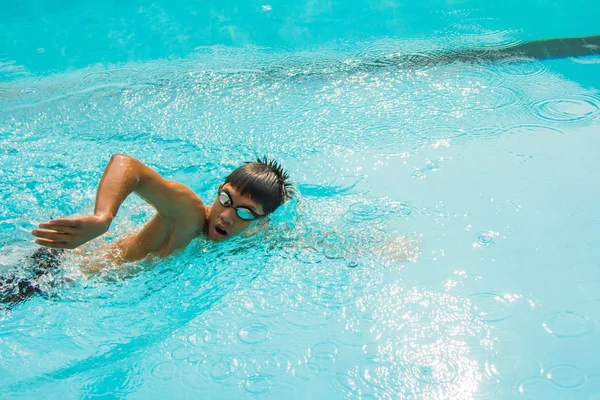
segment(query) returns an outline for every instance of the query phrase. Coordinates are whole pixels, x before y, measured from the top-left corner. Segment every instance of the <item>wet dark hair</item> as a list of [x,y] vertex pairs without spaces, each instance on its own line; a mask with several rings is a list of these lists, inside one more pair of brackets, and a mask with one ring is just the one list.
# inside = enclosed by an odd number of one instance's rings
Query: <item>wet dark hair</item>
[[293,191],[293,186],[289,180],[289,174],[275,160],[264,157],[262,160],[259,156],[255,162],[248,162],[236,169],[226,178],[225,183],[229,183],[243,196],[247,194],[255,201],[261,205],[264,211],[265,215],[273,212],[282,204],[292,197]]

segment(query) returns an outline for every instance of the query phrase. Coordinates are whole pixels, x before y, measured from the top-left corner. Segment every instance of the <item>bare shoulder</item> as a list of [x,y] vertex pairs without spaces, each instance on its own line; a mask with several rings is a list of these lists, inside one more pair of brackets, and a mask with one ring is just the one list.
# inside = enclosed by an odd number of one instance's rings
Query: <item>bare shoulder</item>
[[185,185],[176,181],[168,180],[166,182],[168,189],[174,193],[191,202],[198,202],[203,203],[199,197],[192,189]]
[[206,211],[205,205],[198,195],[189,187],[181,183],[174,181],[167,181],[167,186],[172,198],[176,199],[176,204],[173,204],[173,214],[185,218],[189,218],[191,213],[195,214],[197,218],[199,218],[203,221],[205,217]]

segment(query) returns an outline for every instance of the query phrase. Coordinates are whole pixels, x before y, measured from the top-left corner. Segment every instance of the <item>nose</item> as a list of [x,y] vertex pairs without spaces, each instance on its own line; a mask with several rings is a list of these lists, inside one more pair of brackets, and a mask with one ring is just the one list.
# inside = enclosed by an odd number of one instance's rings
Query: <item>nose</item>
[[224,222],[230,226],[232,226],[235,220],[236,215],[235,214],[235,210],[232,208],[227,208],[223,211],[222,215],[222,219]]

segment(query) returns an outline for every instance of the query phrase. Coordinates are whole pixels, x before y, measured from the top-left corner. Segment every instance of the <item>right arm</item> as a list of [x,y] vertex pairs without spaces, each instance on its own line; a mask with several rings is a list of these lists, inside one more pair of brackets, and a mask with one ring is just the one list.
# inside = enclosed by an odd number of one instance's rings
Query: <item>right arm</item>
[[80,217],[55,219],[38,226],[43,229],[31,231],[36,238],[36,243],[47,247],[73,249],[103,234],[108,230],[122,203],[133,191],[156,209],[157,214],[150,223],[146,225],[138,235],[141,241],[147,236],[143,251],[151,252],[161,245],[160,236],[164,236],[178,221],[203,220],[204,207],[201,201],[192,190],[181,184],[166,180],[153,170],[136,159],[123,155],[113,155],[104,172],[98,188],[94,214]]

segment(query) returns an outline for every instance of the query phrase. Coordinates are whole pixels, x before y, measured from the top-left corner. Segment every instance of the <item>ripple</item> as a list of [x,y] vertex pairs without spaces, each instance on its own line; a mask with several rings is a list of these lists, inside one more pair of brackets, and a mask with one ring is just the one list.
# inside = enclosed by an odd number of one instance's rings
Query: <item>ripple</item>
[[355,225],[346,229],[346,238],[350,238],[347,242],[346,252],[352,254],[358,254],[362,252],[366,246],[377,246],[381,244],[389,237],[389,233],[382,229],[374,226],[373,223],[366,226],[360,225]]
[[166,362],[165,363],[161,363],[155,366],[152,370],[152,375],[156,378],[162,380],[168,380],[174,377],[177,373],[177,367],[174,363]]
[[365,386],[360,382],[356,376],[356,372],[352,370],[345,372],[338,372],[334,374],[330,374],[328,377],[328,383],[329,385],[328,390],[332,393],[337,393],[339,398],[358,398],[363,399],[365,395]]
[[393,203],[389,205],[388,204],[388,208],[392,214],[398,215],[405,218],[410,216],[412,213],[412,208],[410,205],[403,203]]
[[245,391],[251,394],[263,394],[268,392],[271,388],[271,382],[269,378],[264,376],[256,375],[258,376],[253,376],[246,379],[243,386]]
[[380,390],[384,390],[389,389],[389,387],[397,384],[397,382],[404,381],[403,377],[394,376],[391,366],[385,363],[374,362],[376,363],[371,363],[363,367],[360,373],[360,379],[368,386]]
[[305,328],[309,328],[320,327],[331,324],[333,322],[331,319],[331,315],[324,315],[324,312],[319,310],[315,308],[314,310],[299,310],[287,313],[285,316],[285,321],[294,326]]
[[532,124],[523,124],[519,125],[516,125],[501,131],[501,134],[520,135],[530,135],[534,134],[537,135],[541,135],[564,134],[564,132],[556,128],[542,125]]
[[268,286],[272,293],[268,300],[263,297],[261,298],[246,299],[243,302],[242,310],[253,315],[271,317],[282,314],[286,308],[286,304],[282,297],[281,293],[278,295],[272,291],[274,287],[278,287],[272,284]]
[[408,372],[419,381],[430,384],[437,384],[451,382],[455,380],[458,374],[459,367],[455,361],[442,356],[429,355],[425,355],[412,362]]
[[415,135],[421,137],[428,139],[454,139],[466,135],[467,133],[464,129],[460,128],[442,127],[433,127],[435,128],[426,129],[414,132]]
[[171,355],[174,360],[183,360],[188,358],[190,354],[190,353],[189,349],[185,346],[180,346],[171,352]]
[[299,252],[296,253],[295,258],[299,261],[303,263],[310,264],[320,263],[326,256],[311,246],[307,246],[302,248]]
[[345,288],[338,288],[331,286],[332,287],[321,289],[315,294],[311,300],[312,303],[318,306],[328,309],[339,308],[345,306],[357,297],[354,292]]
[[93,72],[85,74],[82,78],[83,83],[84,82],[99,81],[104,81],[108,80],[113,77],[113,73],[109,71],[96,71],[98,72]]
[[254,344],[263,342],[268,339],[270,335],[270,331],[268,327],[261,323],[253,323],[246,325],[240,329],[237,335],[238,339],[243,342],[249,344]]
[[492,86],[480,90],[480,95],[475,98],[470,102],[466,104],[466,108],[472,110],[496,110],[514,106],[516,104],[520,102],[520,96],[515,90],[501,86]]
[[466,84],[466,83],[478,85],[483,85],[483,87],[496,87],[503,79],[496,71],[483,65],[460,65],[460,67],[456,69],[455,76],[461,80],[457,82],[461,86]]
[[501,20],[497,18],[483,17],[468,18],[466,15],[459,23],[454,23],[450,25],[453,34],[450,37],[450,41],[460,44],[462,46],[484,48],[500,48],[513,46],[519,42],[513,38],[514,32],[509,29],[502,28]]
[[475,45],[480,47],[499,49],[512,47],[520,42],[511,37],[513,33],[511,30],[497,29],[499,30],[490,30],[474,35],[463,37],[464,43]]
[[595,98],[587,96],[581,96],[562,99],[555,99],[543,100],[533,105],[536,111],[536,116],[544,120],[563,122],[573,122],[589,120],[598,114],[600,110],[599,100]]
[[394,66],[422,72],[438,65],[441,63],[448,63],[449,61],[447,52],[439,49],[431,49],[420,52],[411,52],[403,54],[399,53],[390,54],[385,57],[385,60]]
[[548,70],[545,68],[543,63],[537,60],[529,58],[512,58],[512,59],[499,62],[497,65],[499,72],[507,75],[516,76],[530,76],[545,74]]
[[356,71],[368,71],[385,67],[403,68],[420,70],[434,66],[440,62],[445,52],[433,49],[424,49],[421,51],[409,51],[398,52],[398,48],[406,47],[394,41],[377,41],[363,46],[353,54],[353,59],[346,61],[347,66]]
[[229,377],[235,371],[240,368],[241,364],[239,360],[235,358],[227,358],[227,357],[218,361],[214,364],[212,366],[209,373],[212,378],[217,381],[223,380]]
[[542,324],[545,330],[549,333],[559,338],[572,338],[582,336],[588,333],[592,330],[592,324],[588,317],[577,314],[575,312],[558,312],[551,315],[546,322]]
[[475,398],[481,399],[486,398],[498,398],[498,393],[501,388],[501,384],[504,378],[503,374],[501,372],[496,364],[492,361],[486,360],[483,364],[484,369],[483,378],[479,384],[478,390],[476,394],[475,393]]
[[331,342],[322,342],[315,345],[309,349],[309,360],[306,364],[313,369],[322,370],[326,369],[335,363],[338,352],[338,347],[335,343]]
[[427,160],[424,166],[414,168],[412,172],[412,176],[415,178],[423,178],[427,177],[428,173],[438,171],[441,167],[440,163],[438,161],[434,160]]
[[474,316],[479,319],[486,322],[499,322],[511,317],[510,303],[501,296],[495,293],[489,292],[474,293],[470,296],[470,300]]
[[265,357],[261,360],[260,371],[261,374],[266,376],[275,377],[283,374],[287,371],[291,369],[294,364],[301,358],[295,354],[291,352],[282,351],[278,351],[270,354]]
[[547,378],[550,379],[551,383],[560,388],[569,389],[577,388],[585,383],[585,376],[583,372],[578,368],[571,365],[563,364],[561,365],[557,365],[550,368],[547,373]]
[[193,345],[203,347],[211,346],[215,344],[219,341],[221,335],[219,331],[210,327],[202,329],[196,334],[190,335],[188,338],[188,342]]
[[550,384],[548,380],[541,377],[531,377],[521,381],[517,386],[519,396],[524,397],[528,399],[555,399],[558,393],[554,387]]
[[357,221],[370,221],[378,219],[382,217],[380,208],[376,206],[368,203],[363,203],[362,202],[353,204],[349,207],[348,216],[350,220]]
[[362,317],[354,317],[349,319],[344,328],[343,335],[340,340],[341,343],[350,346],[363,346],[367,344],[376,342],[377,331],[376,330],[377,327],[372,318]]
[[487,232],[483,232],[478,236],[477,241],[479,244],[484,245],[489,245],[494,243],[494,237],[498,236],[500,235],[496,232],[490,231]]
[[346,256],[346,254],[345,237],[336,232],[331,232],[323,238],[323,243],[322,247],[324,248],[323,253],[326,258],[334,260],[337,259],[344,259]]

